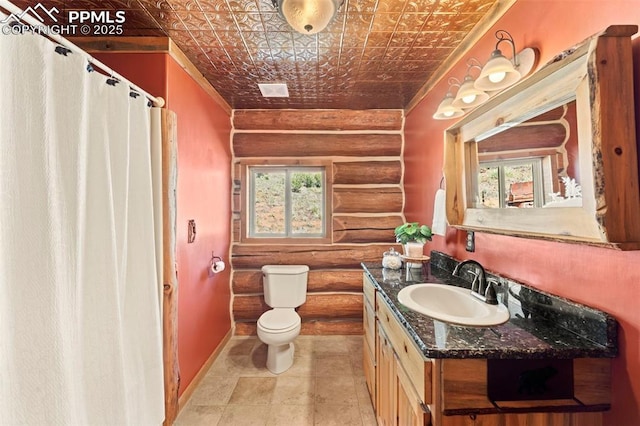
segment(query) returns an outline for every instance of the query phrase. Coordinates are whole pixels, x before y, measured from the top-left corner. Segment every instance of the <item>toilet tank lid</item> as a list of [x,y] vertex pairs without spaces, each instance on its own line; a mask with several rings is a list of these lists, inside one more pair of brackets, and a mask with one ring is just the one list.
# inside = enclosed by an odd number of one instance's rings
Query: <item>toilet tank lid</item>
[[270,273],[279,274],[290,274],[292,275],[297,274],[301,274],[309,271],[309,267],[306,265],[264,265],[262,268],[262,272],[266,274],[272,274]]

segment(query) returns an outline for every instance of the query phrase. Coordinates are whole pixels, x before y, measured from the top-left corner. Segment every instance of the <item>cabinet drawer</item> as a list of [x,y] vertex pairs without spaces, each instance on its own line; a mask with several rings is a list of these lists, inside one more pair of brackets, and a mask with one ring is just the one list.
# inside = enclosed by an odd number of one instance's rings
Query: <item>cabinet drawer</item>
[[402,366],[422,401],[427,404],[432,402],[431,378],[432,365],[430,360],[424,358],[391,311],[390,307],[380,298],[377,299],[377,312],[380,324],[384,329],[396,352],[398,357],[398,361]]

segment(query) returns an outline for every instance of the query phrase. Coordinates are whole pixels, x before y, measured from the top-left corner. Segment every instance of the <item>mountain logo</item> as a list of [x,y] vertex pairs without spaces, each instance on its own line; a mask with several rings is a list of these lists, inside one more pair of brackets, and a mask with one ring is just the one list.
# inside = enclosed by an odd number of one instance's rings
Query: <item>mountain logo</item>
[[4,19],[0,20],[0,24],[16,21],[22,21],[23,17],[28,14],[33,17],[39,20],[40,22],[45,23],[45,18],[49,18],[52,22],[59,22],[56,16],[60,11],[55,7],[48,9],[40,3],[39,3],[33,7],[29,7],[23,11],[18,16],[12,13]]

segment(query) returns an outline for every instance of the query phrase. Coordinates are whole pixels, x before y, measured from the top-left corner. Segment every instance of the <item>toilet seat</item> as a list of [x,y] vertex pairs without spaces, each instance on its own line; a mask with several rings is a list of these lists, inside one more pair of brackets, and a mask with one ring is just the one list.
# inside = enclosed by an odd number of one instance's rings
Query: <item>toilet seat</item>
[[262,314],[259,319],[257,325],[265,331],[271,333],[286,333],[301,325],[301,319],[294,309],[272,309]]

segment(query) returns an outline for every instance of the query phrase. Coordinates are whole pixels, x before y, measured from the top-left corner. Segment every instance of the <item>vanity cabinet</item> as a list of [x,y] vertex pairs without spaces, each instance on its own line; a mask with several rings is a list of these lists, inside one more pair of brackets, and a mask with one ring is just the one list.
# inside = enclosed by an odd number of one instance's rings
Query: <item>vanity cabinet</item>
[[[378,426],[400,426],[493,426],[498,425],[521,426],[602,426],[602,412],[610,407],[611,358],[539,359],[431,358],[424,355],[400,319],[397,308],[374,283],[365,272],[363,281],[364,303],[364,370],[368,388],[373,402]],[[544,387],[546,382],[538,380],[541,373],[544,377],[546,369],[553,369],[553,394],[545,393],[538,399],[539,387]],[[517,400],[513,397],[523,393],[525,397]],[[527,386],[535,388],[528,391]]]
[[[431,362],[423,357],[392,314],[391,309],[381,298],[377,297],[374,285],[364,273],[363,290],[365,295],[364,312],[364,341],[364,363],[365,377],[374,406],[378,425],[391,426],[397,425],[408,426],[422,426],[430,424],[430,415],[425,402],[431,400],[431,382],[430,378]],[[373,337],[375,351],[371,352],[368,347]],[[370,365],[374,365],[372,376]]]

